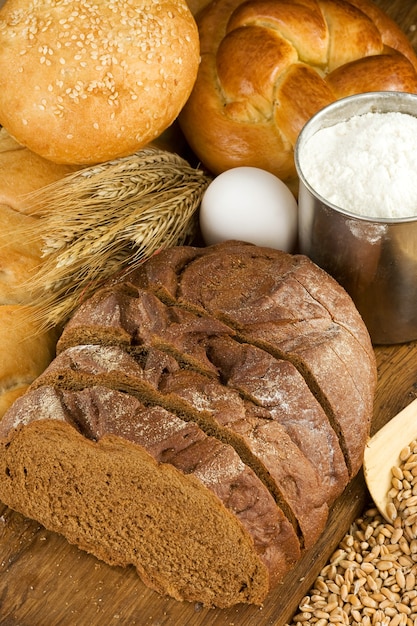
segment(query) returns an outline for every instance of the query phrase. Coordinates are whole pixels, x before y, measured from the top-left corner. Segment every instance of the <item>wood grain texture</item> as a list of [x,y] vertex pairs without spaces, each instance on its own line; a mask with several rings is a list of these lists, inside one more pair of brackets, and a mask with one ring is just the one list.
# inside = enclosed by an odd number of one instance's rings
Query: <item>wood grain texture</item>
[[392,522],[387,510],[391,498],[389,494],[392,484],[392,468],[399,463],[401,451],[417,438],[417,400],[414,400],[398,413],[371,437],[365,449],[363,460],[363,470],[368,490],[375,504],[388,523]]
[[[278,588],[272,591],[262,608],[242,606],[227,610],[207,610],[198,605],[182,604],[168,598],[163,598],[146,588],[138,578],[133,568],[112,568],[70,545],[62,538],[0,504],[0,626],[246,626],[284,626],[297,609],[298,603],[308,591],[315,578],[354,519],[361,514],[369,498],[361,472],[349,486],[333,507],[327,527],[319,542],[304,557],[297,567]],[[417,396],[417,341],[409,344],[376,348],[379,376],[372,432],[377,430]],[[377,4],[399,23],[417,50],[417,3],[401,0],[378,0]],[[194,11],[199,7],[199,0],[189,0]]]

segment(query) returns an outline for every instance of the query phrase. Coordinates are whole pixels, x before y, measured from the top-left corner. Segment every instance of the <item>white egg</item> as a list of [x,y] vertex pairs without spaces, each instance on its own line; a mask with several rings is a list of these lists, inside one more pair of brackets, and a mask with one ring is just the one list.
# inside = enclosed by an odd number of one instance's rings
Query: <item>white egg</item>
[[209,185],[202,198],[199,216],[201,234],[207,246],[231,239],[240,240],[289,252],[293,251],[296,243],[298,223],[298,206],[293,194],[281,180],[267,171],[253,167],[237,167],[219,174]]

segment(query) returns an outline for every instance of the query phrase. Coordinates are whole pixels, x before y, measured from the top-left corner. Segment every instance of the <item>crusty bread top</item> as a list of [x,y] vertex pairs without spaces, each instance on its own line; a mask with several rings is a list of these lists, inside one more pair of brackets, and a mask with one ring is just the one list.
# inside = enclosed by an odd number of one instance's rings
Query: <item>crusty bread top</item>
[[318,110],[340,98],[366,91],[398,91],[417,92],[417,58],[407,38],[393,21],[369,0],[305,0],[296,3],[283,0],[216,0],[205,7],[196,18],[199,26],[202,60],[192,93],[180,115],[180,124],[191,147],[204,164],[215,174],[236,166],[250,165],[267,169],[288,182],[296,178],[293,149],[301,128]]
[[0,11],[0,123],[21,143],[42,156],[58,163],[96,163],[132,153],[153,139],[172,123],[190,93],[197,71],[199,59],[199,43],[197,29],[191,13],[183,0],[145,0],[93,3],[83,0],[76,3],[71,0],[32,2],[28,0],[9,0]]
[[[291,361],[301,372],[332,415],[335,427],[344,434],[344,445],[352,473],[356,473],[362,464],[363,446],[366,439],[373,408],[373,396],[376,380],[375,358],[368,331],[350,297],[334,279],[303,255],[292,256],[280,251],[239,242],[224,242],[213,246],[202,248],[179,247],[161,251],[139,267],[128,279],[129,284],[152,291],[165,301],[189,308],[199,313],[212,315],[233,329],[242,341],[256,345],[277,356]],[[72,333],[77,333],[77,317],[80,309],[67,326],[57,345],[64,347]]]

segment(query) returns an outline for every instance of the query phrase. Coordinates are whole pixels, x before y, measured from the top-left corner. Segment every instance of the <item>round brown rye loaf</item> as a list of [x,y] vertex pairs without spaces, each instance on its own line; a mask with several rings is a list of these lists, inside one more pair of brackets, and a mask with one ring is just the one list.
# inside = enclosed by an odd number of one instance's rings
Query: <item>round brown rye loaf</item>
[[[92,391],[98,387],[148,406],[146,411],[137,411],[138,422],[135,428],[114,431],[112,424],[116,420],[114,406],[102,411],[100,436],[89,431],[85,438],[91,450],[114,435],[125,441],[131,455],[134,446],[149,453],[148,441],[133,439],[148,411],[164,412],[233,452],[276,502],[277,516],[285,521],[287,529],[273,539],[279,542],[287,535],[292,538],[288,547],[274,546],[280,566],[272,569],[261,555],[249,524],[242,531],[266,569],[271,585],[281,579],[299,556],[301,549],[314,543],[325,526],[328,508],[359,469],[370,426],[376,378],[375,359],[367,330],[350,298],[336,282],[305,257],[238,242],[227,242],[206,248],[184,246],[163,250],[136,269],[107,283],[80,306],[63,331],[57,347],[57,357],[24,398],[29,403],[18,418],[11,410],[0,430],[1,446],[10,447],[18,436],[24,439],[26,412],[31,412],[31,394],[55,393],[73,413],[69,423],[78,427],[92,420]],[[262,594],[249,588],[237,598],[236,589],[227,597],[212,590],[210,600],[202,591],[199,568],[179,593],[177,583],[160,572],[146,572],[146,549],[136,565],[144,581],[158,590],[183,599],[197,599],[210,605],[229,606],[236,602],[259,602],[260,595],[268,593],[264,584]],[[24,514],[31,515],[29,492],[23,507],[17,491],[16,498]],[[157,463],[176,465],[165,452]],[[12,488],[5,494],[0,480],[0,498],[11,497]],[[228,577],[240,569],[230,563]],[[72,535],[64,523],[59,532]],[[76,402],[81,408],[74,422]],[[72,432],[67,423],[64,435]],[[194,468],[200,465],[194,457]]]

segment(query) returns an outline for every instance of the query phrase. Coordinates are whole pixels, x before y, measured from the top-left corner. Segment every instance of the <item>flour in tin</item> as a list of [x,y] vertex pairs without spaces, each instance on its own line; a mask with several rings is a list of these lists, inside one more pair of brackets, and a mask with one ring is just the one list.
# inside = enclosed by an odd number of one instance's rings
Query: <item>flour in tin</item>
[[396,112],[387,113],[370,113],[354,116],[348,120],[317,131],[305,144],[300,154],[300,164],[305,178],[313,189],[328,202],[342,209],[358,215],[377,218],[403,218],[417,216],[417,162],[416,157],[417,135],[417,118],[408,114]]

